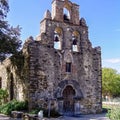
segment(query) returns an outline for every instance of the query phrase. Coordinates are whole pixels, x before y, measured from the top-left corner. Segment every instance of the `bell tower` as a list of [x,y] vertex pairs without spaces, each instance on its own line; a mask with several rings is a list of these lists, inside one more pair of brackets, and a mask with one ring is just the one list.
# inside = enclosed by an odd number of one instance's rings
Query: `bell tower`
[[[38,73],[37,79],[35,75],[36,83],[38,82],[38,87],[33,90],[33,94],[36,89],[37,89],[36,93],[40,94],[39,98],[42,97],[41,89],[43,87],[46,96],[51,93],[51,97],[57,100],[54,107],[60,114],[69,115],[84,113],[98,113],[102,111],[101,102],[101,54],[100,47],[93,48],[91,43],[89,39],[88,31],[88,27],[84,18],[80,18],[79,11],[79,5],[76,4],[68,0],[52,0],[52,13],[48,10],[46,11],[43,19],[40,23],[40,33],[36,40],[37,41],[33,51],[37,54],[32,54],[32,58],[37,58],[38,63],[37,64],[38,67],[35,66],[36,73]],[[41,81],[47,85],[44,89]],[[32,80],[34,84],[34,81]]]
[[64,22],[70,22],[70,23],[78,25],[79,23],[79,5],[78,5],[67,0],[53,0],[52,5],[52,19],[57,21]]

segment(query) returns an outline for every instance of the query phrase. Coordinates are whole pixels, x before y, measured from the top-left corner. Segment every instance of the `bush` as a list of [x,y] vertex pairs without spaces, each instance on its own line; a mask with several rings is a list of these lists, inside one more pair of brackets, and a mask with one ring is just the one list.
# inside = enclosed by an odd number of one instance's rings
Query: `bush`
[[0,105],[1,105],[7,102],[8,94],[7,90],[0,89]]
[[109,111],[108,109],[107,117],[111,118],[109,119],[112,120],[120,120],[120,106],[119,105],[117,106],[113,106]]
[[32,110],[28,113],[33,114],[38,114],[39,111],[44,109],[35,109],[33,110]]
[[28,106],[27,102],[25,101],[19,101],[13,100],[9,102],[8,103],[1,106],[0,107],[0,113],[7,114],[5,115],[10,115],[11,113],[11,111],[16,111],[14,110],[19,111],[27,110]]

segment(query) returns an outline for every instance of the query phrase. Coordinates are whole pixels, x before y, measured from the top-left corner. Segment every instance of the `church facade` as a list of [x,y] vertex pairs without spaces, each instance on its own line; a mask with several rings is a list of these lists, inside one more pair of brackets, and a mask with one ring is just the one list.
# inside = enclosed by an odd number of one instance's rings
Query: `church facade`
[[101,65],[101,51],[100,47],[93,48],[88,35],[88,27],[84,18],[80,18],[79,13],[79,5],[67,0],[52,0],[52,13],[48,10],[46,11],[43,19],[40,24],[40,33],[35,40],[30,36],[25,42],[22,50],[20,53],[20,55],[12,57],[12,59],[6,59],[0,66],[0,87],[4,89],[8,89],[9,95],[9,100],[15,99],[20,100],[27,100],[29,105],[29,110],[34,109],[39,107],[44,108],[48,108],[50,103],[51,109],[55,109],[61,114],[69,115],[70,114],[77,114],[100,113],[102,110],[102,88],[101,84],[102,80]]

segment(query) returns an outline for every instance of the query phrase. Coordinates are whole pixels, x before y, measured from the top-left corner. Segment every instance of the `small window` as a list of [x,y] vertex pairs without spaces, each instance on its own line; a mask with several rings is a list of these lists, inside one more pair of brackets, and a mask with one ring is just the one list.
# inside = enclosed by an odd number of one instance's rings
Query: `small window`
[[0,76],[0,90],[2,87],[2,78]]
[[66,63],[66,72],[71,72],[71,63]]

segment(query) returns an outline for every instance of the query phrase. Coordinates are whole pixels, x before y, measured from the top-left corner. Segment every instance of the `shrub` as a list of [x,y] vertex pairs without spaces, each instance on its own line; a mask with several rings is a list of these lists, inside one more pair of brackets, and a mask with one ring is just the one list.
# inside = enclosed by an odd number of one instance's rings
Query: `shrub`
[[9,102],[5,104],[4,103],[1,107],[0,105],[0,113],[7,114],[5,115],[10,115],[11,113],[11,111],[18,110],[18,111],[27,110],[28,106],[28,105],[26,101],[19,101],[13,100]]
[[39,111],[44,109],[35,109],[33,110],[32,110],[28,113],[33,114],[38,114]]
[[120,120],[120,106],[119,105],[117,106],[113,106],[109,111],[108,109],[107,117],[111,118],[109,119],[112,120]]
[[0,89],[0,105],[1,105],[7,102],[8,94],[7,90]]

